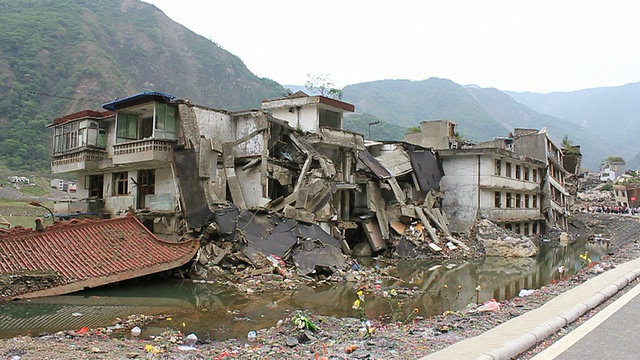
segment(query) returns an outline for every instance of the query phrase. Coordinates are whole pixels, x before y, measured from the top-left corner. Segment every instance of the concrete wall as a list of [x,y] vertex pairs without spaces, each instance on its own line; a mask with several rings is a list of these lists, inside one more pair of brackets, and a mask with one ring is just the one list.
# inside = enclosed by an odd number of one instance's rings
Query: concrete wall
[[260,166],[255,166],[243,171],[241,167],[236,167],[236,175],[241,188],[245,203],[247,207],[259,206],[262,198],[261,173]]
[[450,224],[449,227],[451,231],[458,232],[465,232],[469,230],[475,221],[478,205],[478,158],[475,156],[466,156],[464,157],[448,157],[443,160],[443,166],[445,175],[441,180],[441,186],[444,190],[443,209]]
[[[227,113],[195,106],[192,108],[195,115],[200,135],[204,136],[209,139],[215,139],[221,142],[227,142],[235,140],[234,137],[231,116]],[[193,141],[197,141],[199,139],[190,139]]]
[[[245,157],[260,156],[265,145],[264,142],[265,131],[261,134],[258,134],[248,141],[238,144],[235,148],[235,157]],[[258,129],[257,118],[252,115],[243,115],[234,118],[235,132],[235,138],[238,139],[250,134],[254,131]]]
[[546,133],[534,133],[536,134],[527,135],[519,137],[514,138],[513,151],[517,154],[527,156],[541,161],[547,163]]
[[[110,172],[105,173],[104,182],[104,189],[105,209],[110,213],[116,215],[125,212],[130,206],[135,208],[134,197],[132,193],[132,184],[128,183],[129,193],[130,194],[126,195],[113,196],[113,174]],[[137,171],[128,171],[128,178],[135,177],[137,176]]]
[[274,117],[288,122],[291,127],[296,128],[300,128],[303,130],[310,132],[318,132],[319,117],[317,105],[306,105],[303,107],[292,107],[291,111],[287,108],[283,108],[273,109],[272,116]]

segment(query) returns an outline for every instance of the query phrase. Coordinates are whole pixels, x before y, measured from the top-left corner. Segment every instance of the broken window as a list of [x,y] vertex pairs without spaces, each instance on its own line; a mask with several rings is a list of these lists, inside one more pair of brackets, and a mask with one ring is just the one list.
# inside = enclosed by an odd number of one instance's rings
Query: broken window
[[516,194],[516,201],[515,199],[516,205],[515,203],[516,208],[520,208],[521,206],[521,194]]
[[529,196],[530,195],[526,194],[524,196],[524,206],[525,208],[529,208]]
[[498,191],[496,191],[495,194],[494,206],[497,208],[500,208],[501,206],[501,193]]
[[524,179],[525,181],[529,181],[530,178],[529,173],[529,168],[526,166],[524,166],[523,169]]
[[532,234],[537,234],[538,232],[538,224],[537,222],[533,222],[532,225]]
[[532,198],[532,206],[533,208],[537,208],[538,207],[537,200],[537,195],[533,195]]
[[99,199],[103,198],[103,174],[97,175],[91,175],[85,176],[85,183],[84,185],[86,190],[88,190],[88,197],[91,198],[99,198]]
[[128,173],[126,172],[120,172],[116,173],[113,173],[113,195],[127,195],[129,191],[128,190]]
[[520,165],[516,165],[515,168],[515,178],[517,179],[521,179],[521,167]]
[[510,230],[512,230],[512,224],[510,223],[506,223],[505,225],[505,229]]
[[501,160],[497,159],[496,161],[495,159],[495,168],[494,173],[496,176],[500,176],[501,174]]
[[524,223],[523,226],[523,234],[528,236],[529,234],[530,236],[529,229],[529,223]]
[[507,208],[511,208],[513,207],[512,200],[512,193],[508,192],[506,194],[506,206]]
[[138,180],[136,184],[138,189],[137,202],[137,209],[146,208],[146,196],[155,194],[155,169],[149,169],[147,170],[140,170],[138,173]]
[[538,171],[537,169],[533,169],[532,172],[532,180],[533,182],[537,182],[538,180]]
[[511,164],[510,162],[506,162],[505,165],[505,176],[507,177],[511,177]]
[[520,224],[521,223],[518,223],[514,224],[514,231],[516,234],[520,234],[521,233]]

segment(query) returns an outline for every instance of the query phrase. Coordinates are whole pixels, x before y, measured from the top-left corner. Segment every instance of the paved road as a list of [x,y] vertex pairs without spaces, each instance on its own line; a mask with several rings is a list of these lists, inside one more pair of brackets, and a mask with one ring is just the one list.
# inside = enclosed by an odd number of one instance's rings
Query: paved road
[[[535,310],[530,311],[478,336],[460,342],[422,358],[421,360],[441,359],[446,360],[470,359],[487,360],[508,360],[514,358],[539,342],[547,338],[615,294],[640,276],[640,259],[635,259],[603,273],[560,295]],[[603,359],[640,359],[640,345],[636,351],[633,346],[640,344],[640,286],[637,286],[552,346],[537,356],[535,360],[552,359],[582,359],[586,358]],[[593,336],[589,337],[587,324],[594,329]],[[600,324],[596,322],[596,317],[603,319]]]
[[640,310],[640,285],[635,287],[587,321],[544,351],[531,359],[540,360],[553,359],[564,360],[585,359],[589,358],[596,359],[640,359]]

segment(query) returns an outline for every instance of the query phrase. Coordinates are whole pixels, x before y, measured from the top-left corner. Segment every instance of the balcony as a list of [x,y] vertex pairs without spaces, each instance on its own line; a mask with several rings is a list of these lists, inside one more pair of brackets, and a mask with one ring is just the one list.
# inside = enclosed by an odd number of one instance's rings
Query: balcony
[[146,139],[148,140],[143,140],[114,145],[113,148],[113,157],[112,161],[113,165],[122,165],[149,162],[166,162],[171,160],[171,151],[175,140]]
[[85,170],[90,170],[97,169],[99,162],[106,159],[107,155],[106,151],[102,150],[88,149],[82,149],[71,153],[59,155],[54,154],[51,164],[51,169],[53,173],[67,173]]
[[480,209],[480,216],[487,219],[491,220],[495,222],[519,222],[526,221],[524,222],[539,220],[543,218],[539,208],[507,208],[505,209],[494,208],[490,209]]

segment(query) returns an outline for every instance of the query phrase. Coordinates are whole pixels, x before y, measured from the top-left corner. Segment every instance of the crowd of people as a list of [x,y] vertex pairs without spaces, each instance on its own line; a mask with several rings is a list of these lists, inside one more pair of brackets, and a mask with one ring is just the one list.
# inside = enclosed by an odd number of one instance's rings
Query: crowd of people
[[635,208],[624,206],[606,206],[594,205],[592,206],[587,206],[583,207],[582,212],[598,213],[619,214],[636,215],[640,214],[640,207],[635,207]]

